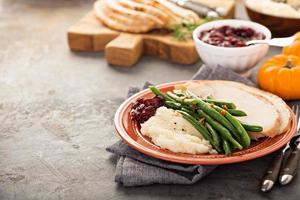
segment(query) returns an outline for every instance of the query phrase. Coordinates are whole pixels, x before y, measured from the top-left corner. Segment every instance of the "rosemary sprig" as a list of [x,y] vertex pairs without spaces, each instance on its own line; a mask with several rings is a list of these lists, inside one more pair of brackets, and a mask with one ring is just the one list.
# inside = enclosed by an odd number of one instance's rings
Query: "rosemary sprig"
[[192,37],[192,34],[195,29],[200,25],[207,22],[212,21],[217,19],[218,18],[214,18],[208,17],[207,18],[199,20],[198,22],[187,22],[180,24],[176,24],[172,25],[169,29],[173,32],[173,35],[176,39],[181,40],[186,40]]

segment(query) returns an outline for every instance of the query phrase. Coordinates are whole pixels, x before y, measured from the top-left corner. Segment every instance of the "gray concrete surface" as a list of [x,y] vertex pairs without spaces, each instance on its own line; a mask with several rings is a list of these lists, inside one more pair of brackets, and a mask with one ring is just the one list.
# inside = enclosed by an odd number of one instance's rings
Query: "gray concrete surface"
[[[113,158],[104,150],[106,146],[118,140],[118,136],[114,131],[112,121],[115,110],[122,101],[129,86],[134,85],[142,85],[145,80],[150,80],[156,83],[187,79],[197,71],[200,63],[190,66],[181,66],[145,56],[133,69],[123,69],[107,65],[101,53],[76,53],[69,51],[66,41],[66,30],[92,7],[92,1],[81,0],[0,0],[0,185],[0,199],[34,199],[38,200],[47,199],[101,199],[105,200],[114,199],[216,199],[278,199],[295,200],[300,198],[299,184],[299,177],[289,187],[276,187],[270,194],[262,194],[257,191],[257,187],[268,162],[271,158],[270,156],[239,164],[221,166],[201,182],[190,186],[159,185],[131,188],[125,188],[114,183],[114,171]],[[239,7],[238,16],[245,17],[243,9]]]

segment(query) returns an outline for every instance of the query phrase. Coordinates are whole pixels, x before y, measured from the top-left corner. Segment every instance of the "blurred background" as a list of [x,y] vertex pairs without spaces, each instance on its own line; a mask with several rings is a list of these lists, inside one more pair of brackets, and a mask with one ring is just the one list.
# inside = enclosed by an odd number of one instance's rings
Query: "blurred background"
[[[199,61],[190,65],[182,65],[145,55],[133,68],[127,68],[108,65],[104,57],[104,53],[96,52],[74,52],[69,50],[67,39],[67,30],[88,12],[92,9],[94,0],[0,0],[0,181],[0,199],[130,199],[134,197],[138,199],[149,199],[153,196],[159,198],[181,198],[183,194],[189,193],[195,199],[202,195],[203,199],[240,199],[246,197],[242,193],[234,197],[234,188],[244,190],[236,180],[243,177],[233,177],[219,170],[206,181],[205,185],[215,192],[209,193],[200,183],[190,187],[184,186],[158,186],[130,189],[121,188],[113,182],[114,169],[111,158],[105,150],[106,146],[118,140],[113,127],[113,117],[117,108],[124,99],[130,86],[142,86],[146,80],[150,80],[154,83],[159,83],[190,79],[203,63]],[[257,181],[262,172],[254,172],[256,162],[249,165],[242,164],[223,167],[224,172],[240,170],[251,174],[246,181]],[[237,1],[235,16],[239,19],[248,19],[242,1]],[[260,195],[256,193],[256,185],[245,185],[249,190],[248,198],[255,198]],[[271,48],[266,58],[282,51],[278,48]],[[290,192],[298,190],[295,184],[289,187]],[[219,185],[214,183],[221,179],[225,182]],[[225,187],[228,193],[224,196],[221,192]],[[251,79],[256,80],[255,69]]]

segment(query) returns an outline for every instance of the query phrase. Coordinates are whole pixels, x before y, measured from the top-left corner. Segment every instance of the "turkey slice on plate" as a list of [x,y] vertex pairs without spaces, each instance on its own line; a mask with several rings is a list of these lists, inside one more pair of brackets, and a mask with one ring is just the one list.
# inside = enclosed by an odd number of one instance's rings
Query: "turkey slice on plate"
[[282,126],[282,122],[290,121],[290,114],[285,113],[284,115],[280,113],[282,110],[286,111],[286,107],[282,106],[286,103],[280,101],[280,99],[273,97],[267,93],[262,92],[259,90],[239,83],[227,81],[201,81],[199,82],[188,82],[186,85],[187,89],[200,97],[205,97],[209,95],[213,95],[216,99],[224,101],[234,102],[236,104],[237,108],[246,112],[247,116],[243,117],[239,117],[240,121],[251,124],[259,125],[263,127],[263,131],[259,134],[264,136],[273,137],[281,133],[287,128]]
[[273,94],[260,90],[256,88],[250,87],[245,87],[245,85],[238,83],[234,82],[230,82],[227,84],[232,84],[238,87],[240,87],[244,90],[262,96],[266,98],[273,103],[273,104],[277,109],[278,112],[280,116],[279,130],[278,134],[281,134],[287,131],[290,126],[292,116],[289,108],[287,104],[279,97]]

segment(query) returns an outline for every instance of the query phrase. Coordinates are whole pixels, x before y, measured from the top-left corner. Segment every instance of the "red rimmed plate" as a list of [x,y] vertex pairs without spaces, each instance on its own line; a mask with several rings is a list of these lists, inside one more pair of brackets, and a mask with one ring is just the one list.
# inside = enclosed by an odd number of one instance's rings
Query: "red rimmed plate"
[[[149,138],[147,138],[140,133],[139,128],[136,123],[131,120],[130,115],[131,103],[140,98],[149,98],[153,97],[152,92],[148,89],[140,92],[131,97],[121,104],[117,111],[115,115],[114,122],[115,128],[121,137],[128,145],[137,150],[149,156],[173,162],[188,164],[201,164],[205,165],[224,164],[235,163],[255,159],[264,156],[273,152],[277,150],[283,146],[291,139],[295,132],[296,128],[296,124],[295,115],[293,114],[291,125],[289,129],[286,133],[280,135],[273,138],[263,138],[257,141],[252,144],[248,148],[235,152],[230,156],[220,155],[216,155],[204,154],[194,155],[182,153],[175,153],[165,149],[162,149],[150,142]],[[170,91],[174,89],[174,85],[186,82],[187,81],[178,81],[180,82],[175,82],[164,84],[157,86],[159,88],[164,92]]]

